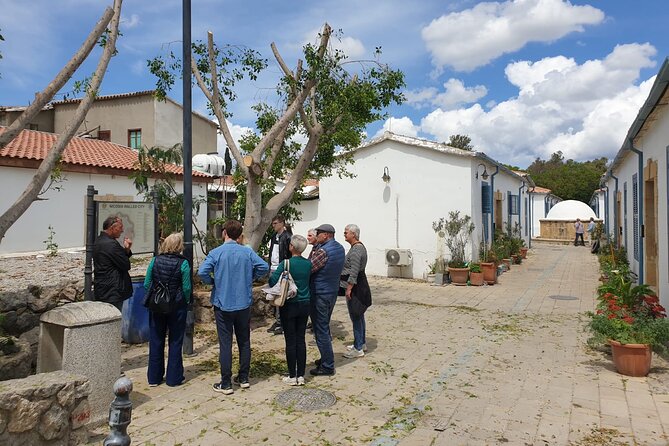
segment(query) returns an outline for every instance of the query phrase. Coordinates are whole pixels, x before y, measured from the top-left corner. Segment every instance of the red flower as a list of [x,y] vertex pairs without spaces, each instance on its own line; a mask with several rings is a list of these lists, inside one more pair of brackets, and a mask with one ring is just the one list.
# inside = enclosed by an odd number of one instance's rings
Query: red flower
[[615,319],[616,317],[616,315],[614,314],[609,314],[608,317],[608,319]]
[[627,316],[622,319],[625,323],[632,324],[634,322],[634,318],[630,317],[631,316]]

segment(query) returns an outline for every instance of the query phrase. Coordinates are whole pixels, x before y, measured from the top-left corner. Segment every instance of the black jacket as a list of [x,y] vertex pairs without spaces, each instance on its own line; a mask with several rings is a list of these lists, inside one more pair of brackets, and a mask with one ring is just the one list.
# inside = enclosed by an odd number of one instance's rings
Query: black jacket
[[[279,253],[279,263],[283,262],[284,260],[289,259],[292,255],[289,249],[292,233],[285,229],[278,237]],[[270,243],[269,254],[269,262],[271,267],[271,257],[277,235],[275,234],[272,238]]]
[[95,300],[112,303],[119,302],[129,298],[133,293],[133,289],[129,271],[131,266],[129,258],[133,253],[127,252],[119,243],[104,232],[101,232],[94,245],[93,250],[94,274],[94,292]]
[[165,253],[157,256],[154,261],[152,271],[151,283],[159,281],[167,285],[171,295],[175,297],[175,301],[181,306],[185,306],[187,302],[184,298],[183,294],[181,265],[187,259],[179,254]]

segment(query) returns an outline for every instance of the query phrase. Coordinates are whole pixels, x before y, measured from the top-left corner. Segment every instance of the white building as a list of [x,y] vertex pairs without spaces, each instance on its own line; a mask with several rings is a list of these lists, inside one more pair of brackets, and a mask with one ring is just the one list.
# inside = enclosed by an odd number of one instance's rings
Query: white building
[[[0,244],[0,254],[42,251],[46,249],[45,240],[50,236],[49,225],[54,233],[53,240],[60,249],[82,248],[85,244],[86,199],[87,185],[93,185],[100,195],[113,195],[127,201],[143,201],[143,197],[138,195],[133,183],[128,176],[136,170],[137,153],[130,148],[100,140],[74,137],[63,152],[60,165],[63,181],[59,184],[61,190],[50,189],[35,202],[29,208],[8,231]],[[13,204],[30,181],[41,162],[54,144],[58,135],[39,131],[23,130],[19,135],[0,151],[0,205],[0,212],[4,212]],[[206,186],[210,178],[207,174],[193,172],[193,197],[206,197]],[[175,174],[177,191],[183,191],[183,173],[180,167],[171,164],[167,169]],[[206,204],[201,207],[199,216],[194,213],[195,224],[200,228],[206,228]],[[6,129],[0,126],[0,134]]]
[[540,236],[540,220],[546,218],[551,208],[561,201],[562,199],[553,194],[551,190],[543,187],[535,186],[530,190],[530,212],[532,223],[532,232],[531,236],[535,238]]
[[[491,240],[494,227],[504,228],[508,222],[520,224],[521,234],[529,245],[528,184],[532,181],[516,174],[482,153],[465,151],[435,142],[385,132],[383,136],[374,139],[353,151],[354,164],[350,168],[355,178],[328,177],[320,180],[319,199],[303,201],[299,207],[302,212],[302,220],[294,225],[293,232],[303,234],[322,223],[331,223],[337,230],[336,239],[348,249],[342,235],[345,224],[354,223],[361,227],[361,239],[368,251],[369,257],[367,268],[368,274],[422,278],[437,255],[437,237],[431,224],[453,210],[471,216],[476,228],[468,248],[470,258],[477,259],[480,240]],[[404,266],[387,266],[386,261],[386,249],[395,249],[404,254],[408,249],[412,256],[412,262]]]
[[608,190],[607,208],[611,221],[611,229],[615,234],[615,241],[626,248],[631,268],[638,274],[641,282],[649,284],[657,289],[662,305],[669,306],[669,213],[667,198],[669,194],[669,112],[666,107],[669,102],[669,59],[665,59],[647,99],[633,122],[619,151],[603,178],[603,187]]

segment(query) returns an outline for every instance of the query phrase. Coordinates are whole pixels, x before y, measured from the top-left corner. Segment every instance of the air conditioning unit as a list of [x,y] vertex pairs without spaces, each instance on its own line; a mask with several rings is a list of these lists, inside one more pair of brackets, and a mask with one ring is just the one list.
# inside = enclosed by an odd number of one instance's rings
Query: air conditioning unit
[[390,266],[406,266],[412,264],[412,254],[410,250],[406,249],[386,249],[385,254],[386,264]]

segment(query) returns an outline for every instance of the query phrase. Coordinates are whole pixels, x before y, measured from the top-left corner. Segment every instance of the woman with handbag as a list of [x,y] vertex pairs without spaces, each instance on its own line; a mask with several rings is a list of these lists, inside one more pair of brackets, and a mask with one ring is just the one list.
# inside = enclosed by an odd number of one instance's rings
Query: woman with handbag
[[341,276],[340,288],[346,297],[349,314],[353,327],[354,343],[348,347],[344,357],[349,358],[356,358],[364,356],[367,349],[366,342],[366,325],[364,313],[371,304],[371,294],[365,272],[367,260],[367,252],[365,246],[359,241],[360,229],[356,224],[348,224],[344,230],[344,238],[351,246],[346,256]]
[[283,382],[292,386],[305,384],[304,376],[306,365],[306,347],[305,332],[310,309],[310,284],[311,262],[301,255],[308,244],[306,238],[300,235],[293,235],[290,240],[289,249],[292,256],[280,264],[270,277],[269,285],[274,286],[280,279],[284,269],[288,270],[297,288],[297,294],[293,297],[288,299],[279,309],[280,318],[286,345],[286,358],[289,376],[282,378]]
[[[160,247],[160,254],[152,259],[147,269],[144,286],[147,291],[146,305],[149,309],[149,326],[150,330],[148,367],[147,374],[149,386],[154,387],[162,383],[163,377],[168,386],[177,386],[185,382],[182,352],[182,347],[186,324],[187,307],[190,300],[192,288],[190,267],[188,261],[181,255],[184,247],[182,234],[173,233],[164,240]],[[165,339],[168,335],[168,357],[166,374],[164,358]],[[155,302],[160,301],[160,306]]]

